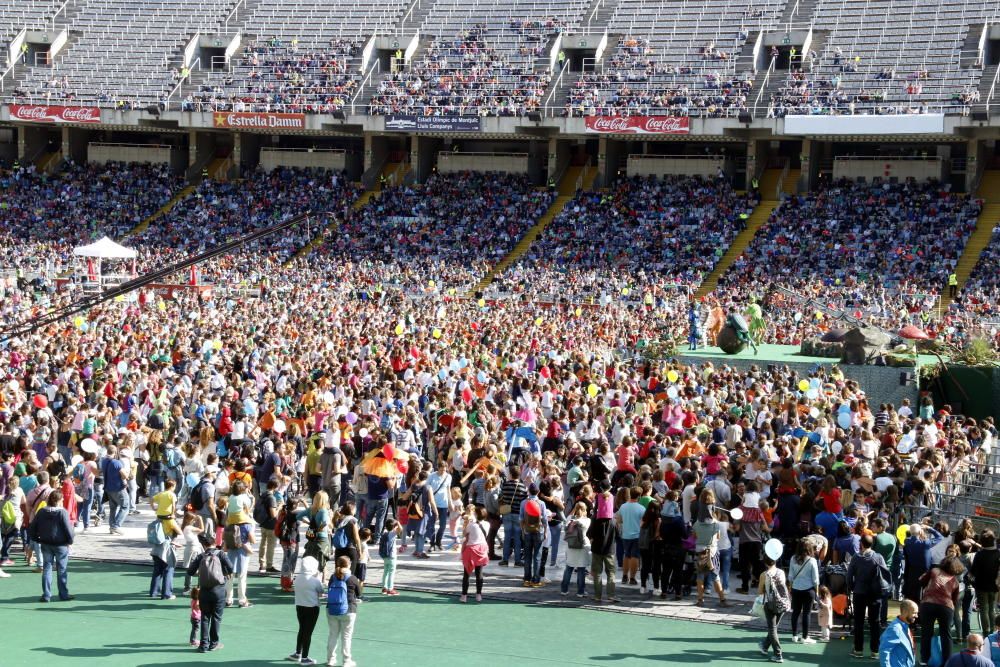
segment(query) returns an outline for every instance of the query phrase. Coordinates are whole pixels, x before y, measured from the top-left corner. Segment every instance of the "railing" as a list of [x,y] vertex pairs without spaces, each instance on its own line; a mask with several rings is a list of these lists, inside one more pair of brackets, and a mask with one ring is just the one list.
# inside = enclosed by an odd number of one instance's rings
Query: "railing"
[[152,144],[140,143],[118,142],[89,142],[89,146],[132,148],[142,148],[171,149],[175,147],[167,144]]
[[65,0],[51,17],[51,28],[54,32],[56,29],[56,20],[59,16],[61,14],[65,15],[67,11],[67,8],[71,3],[75,5],[76,0]]
[[[605,0],[599,0],[595,5],[593,10],[590,14],[587,19],[585,31],[586,34],[591,34],[595,31],[592,28],[592,24],[595,19],[601,8],[605,4]],[[604,29],[602,25],[600,29]]]
[[[760,118],[758,111],[760,107],[761,100],[767,88],[769,81],[771,75],[775,72],[777,60],[777,57],[772,57],[759,90],[753,106],[753,114],[754,118]],[[768,101],[768,107],[770,104]]]
[[236,4],[230,12],[225,19],[223,23],[227,34],[229,33],[229,25],[231,20],[238,20],[239,16],[239,9],[246,6],[246,0],[238,0]]
[[551,86],[552,89],[545,101],[545,105],[546,109],[551,108],[553,99],[558,91],[562,88],[564,76],[568,69],[569,65],[569,61],[568,60],[563,63],[562,68],[561,68],[557,77]]
[[995,71],[992,83],[985,104],[985,110],[988,117],[991,112],[991,105],[998,91],[998,81],[1000,81],[1000,65],[998,65]]
[[[167,95],[164,101],[164,106],[173,98],[175,94],[179,97],[181,96],[181,89],[185,82],[190,82],[191,76],[196,69],[200,70],[200,55],[187,68],[187,76],[180,76],[176,84]],[[181,71],[183,74],[183,68]]]
[[410,7],[406,14],[402,18],[399,23],[401,29],[405,27],[412,19],[415,10],[419,8],[421,0],[416,0]]
[[9,75],[13,78],[13,74],[15,66],[15,63],[12,62],[4,72],[0,76],[0,92],[6,91],[6,80]]
[[356,115],[357,111],[356,106],[358,100],[362,95],[366,87],[371,84],[376,73],[380,71],[380,62],[377,58],[374,64],[369,70],[367,74],[360,83],[357,91],[351,99],[350,102],[351,113]]

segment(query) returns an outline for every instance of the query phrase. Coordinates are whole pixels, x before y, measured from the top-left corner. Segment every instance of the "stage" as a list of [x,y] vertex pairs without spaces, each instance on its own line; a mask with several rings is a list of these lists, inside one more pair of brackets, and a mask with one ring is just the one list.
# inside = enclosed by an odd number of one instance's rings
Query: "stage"
[[[763,344],[759,346],[759,354],[755,356],[750,347],[736,355],[730,355],[723,352],[720,348],[712,346],[705,348],[700,348],[696,351],[688,351],[685,346],[679,351],[679,355],[688,359],[693,362],[707,360],[716,365],[726,363],[733,365],[733,361],[740,360],[740,366],[746,365],[742,362],[762,364],[777,363],[783,364],[802,363],[829,365],[840,362],[837,358],[829,357],[813,357],[799,354],[799,346]],[[937,358],[932,355],[918,355],[918,365],[932,364],[937,362]]]
[[[764,369],[771,364],[787,365],[804,376],[812,372],[819,366],[830,367],[836,363],[846,378],[857,381],[868,397],[870,404],[891,403],[898,407],[903,398],[908,398],[915,406],[918,396],[915,366],[899,367],[839,364],[839,358],[806,356],[799,354],[799,347],[791,345],[773,345],[765,344],[759,346],[759,353],[755,355],[750,347],[736,355],[725,354],[720,348],[712,346],[694,351],[680,350],[678,355],[684,362],[693,363],[711,362],[715,366],[727,365],[736,368],[745,369],[755,365]],[[937,363],[937,358],[932,355],[919,355],[916,360],[918,365]]]

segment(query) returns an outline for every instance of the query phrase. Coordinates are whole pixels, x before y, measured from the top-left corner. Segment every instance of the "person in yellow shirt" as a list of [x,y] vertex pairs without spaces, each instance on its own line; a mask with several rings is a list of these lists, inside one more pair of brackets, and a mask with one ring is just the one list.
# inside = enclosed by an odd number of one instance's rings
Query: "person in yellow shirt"
[[161,522],[163,526],[165,534],[169,539],[180,535],[181,531],[175,520],[177,498],[174,492],[176,485],[175,479],[168,479],[165,484],[165,489],[160,493],[155,495],[151,500],[151,505],[154,510],[157,517]]

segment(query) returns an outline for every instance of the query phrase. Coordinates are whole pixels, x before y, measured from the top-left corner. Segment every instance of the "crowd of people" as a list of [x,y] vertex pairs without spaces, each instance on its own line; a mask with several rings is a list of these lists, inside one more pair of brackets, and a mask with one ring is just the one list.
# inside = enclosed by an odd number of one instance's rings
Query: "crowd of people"
[[393,72],[382,80],[369,102],[370,113],[376,115],[390,114],[496,116],[524,116],[542,105],[551,76],[548,66],[542,65],[546,40],[561,28],[556,21],[524,26],[519,22],[508,31],[503,30],[498,34],[485,24],[479,24],[463,31],[452,39],[439,38],[429,45],[423,57],[406,68]]
[[495,289],[524,295],[539,294],[557,295],[576,302],[595,303],[603,296],[632,295],[634,299],[685,300],[686,292],[680,287],[697,286],[708,275],[742,227],[757,202],[755,194],[739,195],[722,179],[678,177],[658,178],[650,176],[621,179],[608,191],[580,192],[550,224],[522,257],[494,282]]
[[360,47],[354,40],[336,39],[323,46],[302,47],[297,39],[286,41],[274,37],[250,42],[232,70],[220,76],[214,75],[183,99],[181,109],[185,111],[271,112],[328,114],[344,109],[356,92],[359,81],[357,65],[351,66],[360,53]]
[[[802,374],[782,366],[735,368],[644,359],[640,349],[671,327],[686,329],[686,303],[660,281],[700,281],[755,203],[721,183],[695,179],[624,179],[607,193],[581,193],[502,284],[522,292],[558,285],[581,297],[597,286],[618,295],[583,309],[569,302],[543,307],[529,298],[499,303],[461,299],[452,289],[493,264],[546,210],[554,195],[511,175],[438,174],[421,187],[388,188],[366,211],[350,211],[357,190],[340,173],[279,169],[230,184],[210,181],[135,238],[149,263],[183,255],[311,208],[332,223],[317,257],[290,258],[313,234],[300,231],[211,260],[205,274],[219,283],[269,283],[259,299],[183,292],[167,300],[143,290],[135,300],[113,301],[0,345],[0,466],[1,568],[11,565],[17,547],[43,574],[42,600],[72,598],[68,551],[99,524],[116,536],[146,497],[158,517],[147,529],[153,567],[150,596],[171,599],[175,568],[186,570],[185,593],[198,602],[190,639],[202,652],[220,649],[219,622],[226,606],[251,606],[246,580],[252,571],[281,573],[275,584],[294,591],[300,630],[293,659],[307,665],[320,592],[326,592],[331,641],[327,658],[351,659],[351,635],[370,566],[382,560],[380,594],[396,595],[395,572],[410,559],[444,558],[456,546],[461,560],[460,602],[481,598],[498,567],[514,567],[528,589],[560,580],[558,593],[614,604],[625,596],[728,606],[759,593],[770,633],[761,650],[780,661],[781,581],[793,619],[792,641],[812,641],[812,601],[819,593],[821,640],[852,600],[854,651],[877,650],[889,598],[904,597],[903,619],[921,618],[921,660],[927,660],[936,621],[945,660],[951,651],[950,633],[993,632],[995,534],[952,513],[988,472],[997,433],[992,420],[963,418],[923,397],[918,408],[875,404],[837,369]],[[809,252],[810,280],[832,287],[857,277],[838,274],[835,263],[931,283],[962,242],[978,203],[933,186],[841,186],[789,201],[762,232],[739,271],[760,283],[763,262],[795,286],[792,271]],[[46,282],[4,281],[4,317],[15,322],[37,313],[40,298],[62,303]],[[85,182],[114,225],[131,226],[137,213],[119,214],[100,193],[116,179],[95,170]],[[43,215],[31,225],[5,223],[14,244],[55,243]],[[153,208],[173,190],[148,172],[149,198],[128,199],[135,211]],[[10,190],[46,188],[44,179],[19,169],[3,173]],[[67,237],[99,215],[66,219]],[[816,244],[834,225],[840,246]],[[859,227],[858,214],[885,223],[869,231]],[[862,245],[885,251],[880,260],[855,250]],[[986,572],[956,588],[965,570]],[[618,219],[614,238],[600,221]]]
[[369,272],[384,267],[385,275],[381,282],[397,284],[407,290],[468,290],[514,247],[550,206],[555,193],[534,187],[525,176],[492,172],[435,173],[421,185],[385,186],[371,204],[347,216],[342,223],[329,229],[317,251],[321,257],[367,264]]

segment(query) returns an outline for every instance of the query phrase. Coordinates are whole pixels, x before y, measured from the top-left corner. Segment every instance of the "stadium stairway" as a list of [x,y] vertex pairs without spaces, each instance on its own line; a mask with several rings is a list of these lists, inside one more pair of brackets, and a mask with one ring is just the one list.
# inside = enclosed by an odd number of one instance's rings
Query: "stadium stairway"
[[48,153],[44,153],[35,160],[35,164],[36,170],[40,173],[53,174],[61,164],[62,160],[62,150],[58,150]]
[[780,203],[776,200],[762,200],[750,215],[745,228],[735,238],[729,248],[716,265],[713,270],[703,281],[696,291],[696,297],[700,298],[712,292],[717,286],[719,280],[745,250],[760,228],[769,218],[771,214]]
[[495,277],[519,259],[546,228],[574,197],[577,183],[583,175],[583,185],[586,190],[588,175],[591,186],[597,173],[596,168],[590,173],[591,168],[580,166],[569,166],[559,183],[557,196],[548,209],[517,243],[512,250],[497,263],[475,286],[467,296],[483,290],[491,284]]
[[190,185],[183,188],[179,191],[164,205],[137,225],[126,234],[126,237],[138,234],[146,230],[151,224],[171,211],[176,204],[190,195],[195,192],[196,186]]
[[[983,251],[990,241],[992,236],[994,227],[1000,223],[1000,170],[993,170],[984,172],[977,195],[985,200],[983,208],[977,220],[975,229],[970,237],[962,254],[957,263],[956,272],[959,291],[964,287],[969,278]],[[952,302],[947,289],[944,289],[941,298],[941,310],[947,309]]]
[[759,186],[761,197],[769,200],[775,198],[778,184],[781,179],[782,169],[766,169],[759,179]]

